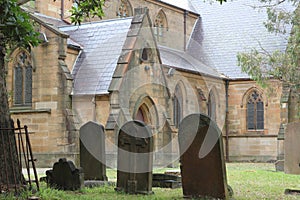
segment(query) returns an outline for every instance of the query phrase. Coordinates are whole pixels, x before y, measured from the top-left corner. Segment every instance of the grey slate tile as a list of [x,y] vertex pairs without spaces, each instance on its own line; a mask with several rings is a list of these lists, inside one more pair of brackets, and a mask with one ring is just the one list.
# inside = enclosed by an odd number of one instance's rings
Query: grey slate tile
[[[267,18],[265,10],[255,10],[249,5],[258,5],[257,1],[249,0],[236,0],[228,1],[221,5],[218,3],[209,4],[208,2],[204,3],[198,0],[189,0],[200,15],[202,20],[203,40],[201,44],[209,65],[228,77],[233,79],[242,78],[248,78],[247,74],[241,72],[240,68],[237,64],[237,53],[248,51],[252,48],[259,48],[259,42],[269,51],[273,51],[278,49],[285,52],[286,45],[286,41],[284,37],[269,33],[264,27],[263,23]],[[288,9],[293,9],[293,7],[289,4],[281,4]]]
[[108,88],[117,64],[118,58],[120,54],[130,26],[132,18],[128,18],[124,19],[109,20],[83,24],[80,27],[76,26],[68,26],[60,27],[61,30],[69,34],[71,39],[82,46],[83,50],[76,63],[72,73],[74,77],[74,89],[73,94],[83,95],[84,94],[91,95],[108,93]]

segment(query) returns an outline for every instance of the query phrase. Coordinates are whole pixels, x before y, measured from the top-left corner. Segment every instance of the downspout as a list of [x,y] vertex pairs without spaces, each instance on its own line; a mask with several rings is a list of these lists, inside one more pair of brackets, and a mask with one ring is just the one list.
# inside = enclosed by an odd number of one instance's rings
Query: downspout
[[65,19],[64,18],[64,0],[61,0],[61,20]]
[[186,23],[187,19],[188,11],[185,10],[184,13],[184,45],[183,43],[184,47],[183,49],[184,49],[185,52],[186,50],[186,37],[187,27]]
[[226,160],[228,163],[229,159],[229,129],[228,124],[229,126],[228,116],[229,112],[228,107],[228,97],[229,99],[228,95],[229,85],[229,81],[227,78],[225,81],[225,87],[226,103],[226,108],[225,121],[225,125],[226,131],[225,129],[226,134],[225,139],[225,154]]
[[95,95],[92,99],[93,108],[92,111],[93,113],[92,114],[94,123],[95,121],[96,123],[96,97]]

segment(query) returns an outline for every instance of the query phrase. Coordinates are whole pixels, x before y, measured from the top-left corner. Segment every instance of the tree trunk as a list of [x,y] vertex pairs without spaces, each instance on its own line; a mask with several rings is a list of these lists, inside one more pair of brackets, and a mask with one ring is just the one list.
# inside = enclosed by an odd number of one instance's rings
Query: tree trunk
[[[14,131],[10,130],[12,127],[9,111],[9,107],[8,100],[6,84],[6,76],[7,74],[5,64],[5,51],[4,44],[0,42],[0,193],[4,190],[14,189],[18,189],[20,186],[24,185],[24,180],[18,160],[17,148],[15,138]],[[1,34],[0,32],[0,40],[1,42]]]

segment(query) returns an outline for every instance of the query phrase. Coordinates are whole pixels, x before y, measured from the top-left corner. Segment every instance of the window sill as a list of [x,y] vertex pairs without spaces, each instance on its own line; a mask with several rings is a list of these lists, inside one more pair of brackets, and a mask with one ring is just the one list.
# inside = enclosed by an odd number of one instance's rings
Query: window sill
[[13,114],[31,113],[51,113],[51,109],[50,108],[48,109],[33,109],[30,107],[12,107],[14,108],[10,108],[10,113]]
[[265,130],[263,132],[263,130],[261,131],[248,131],[243,134],[229,134],[229,137],[277,137],[277,135],[275,134],[265,134],[269,131]]

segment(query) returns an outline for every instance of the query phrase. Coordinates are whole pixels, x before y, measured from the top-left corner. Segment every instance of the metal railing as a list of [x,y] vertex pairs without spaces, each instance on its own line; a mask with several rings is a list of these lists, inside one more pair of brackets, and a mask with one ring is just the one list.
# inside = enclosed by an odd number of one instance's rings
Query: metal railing
[[[0,193],[6,192],[10,192],[11,190],[15,190],[15,194],[19,192],[21,188],[25,189],[28,185],[30,190],[34,189],[32,183],[33,181],[36,185],[37,190],[39,190],[39,185],[38,178],[35,165],[35,161],[36,161],[33,157],[29,136],[28,130],[28,126],[21,127],[19,118],[17,121],[17,127],[14,126],[14,123],[12,119],[10,128],[6,128],[0,127],[0,146],[3,148],[0,148],[0,155],[2,155],[2,162],[0,164],[4,170],[0,174]],[[25,167],[27,174],[27,180],[25,180],[24,175],[21,170]],[[32,179],[31,172],[31,168],[33,172],[34,179]],[[18,159],[12,159],[16,157]]]

